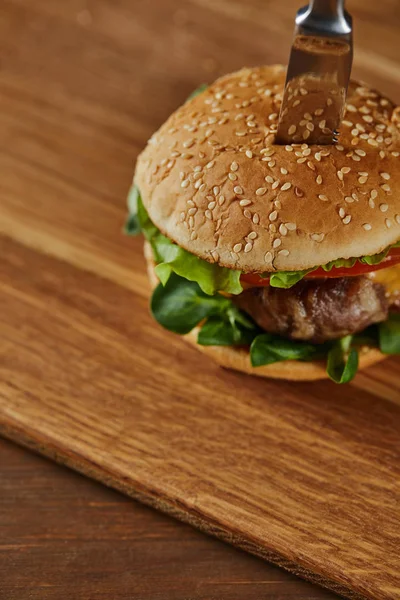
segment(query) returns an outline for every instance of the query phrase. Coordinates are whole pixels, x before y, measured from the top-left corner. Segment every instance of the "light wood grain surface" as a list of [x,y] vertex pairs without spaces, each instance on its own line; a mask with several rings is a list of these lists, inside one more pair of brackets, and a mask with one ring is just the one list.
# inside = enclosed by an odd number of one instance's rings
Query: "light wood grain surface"
[[[240,66],[286,60],[296,2],[211,0],[136,2],[22,0],[4,2],[0,17],[1,53],[0,88],[0,201],[1,261],[0,428],[7,435],[121,490],[329,588],[353,598],[394,599],[400,594],[399,531],[400,379],[398,375],[399,360],[392,359],[358,377],[352,386],[338,388],[328,382],[304,385],[260,381],[220,370],[176,337],[157,328],[147,311],[149,289],[142,257],[141,241],[123,238],[124,200],[131,178],[135,157],[149,135],[198,83]],[[399,101],[399,13],[397,1],[367,2],[348,3],[356,23],[356,50],[354,75],[366,79]]]

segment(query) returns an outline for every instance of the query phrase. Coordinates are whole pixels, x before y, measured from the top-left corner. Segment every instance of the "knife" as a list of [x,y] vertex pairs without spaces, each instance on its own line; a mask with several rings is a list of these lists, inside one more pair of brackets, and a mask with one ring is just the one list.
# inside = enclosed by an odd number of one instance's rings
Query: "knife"
[[277,133],[277,143],[285,144],[296,143],[319,144],[331,144],[337,141],[338,132],[344,113],[346,96],[351,70],[353,54],[352,19],[344,8],[344,0],[311,0],[309,5],[299,10],[296,16],[294,37],[291,51]]

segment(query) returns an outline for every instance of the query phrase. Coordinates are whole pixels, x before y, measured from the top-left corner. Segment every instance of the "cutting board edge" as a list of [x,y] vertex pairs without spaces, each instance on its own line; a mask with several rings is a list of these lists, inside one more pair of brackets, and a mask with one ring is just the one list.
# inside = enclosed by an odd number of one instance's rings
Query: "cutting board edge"
[[307,581],[325,588],[337,594],[353,600],[374,600],[372,596],[367,596],[360,594],[344,584],[334,580],[300,565],[300,561],[295,562],[289,560],[280,554],[271,550],[267,551],[256,543],[230,531],[217,522],[213,522],[212,518],[203,516],[194,510],[179,502],[162,498],[153,490],[148,489],[131,478],[129,487],[123,478],[119,479],[108,470],[66,448],[56,446],[50,439],[46,440],[44,435],[40,441],[34,431],[28,431],[26,427],[22,428],[16,421],[9,419],[7,423],[0,421],[0,436],[37,453],[55,462],[120,492],[139,502],[187,524],[199,530],[204,533],[269,562]]

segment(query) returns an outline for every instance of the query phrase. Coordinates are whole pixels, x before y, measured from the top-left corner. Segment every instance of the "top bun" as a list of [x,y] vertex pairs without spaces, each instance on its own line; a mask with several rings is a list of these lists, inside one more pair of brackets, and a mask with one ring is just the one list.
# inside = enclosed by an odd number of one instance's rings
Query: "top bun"
[[[337,145],[309,145],[305,142],[287,146],[274,144],[285,79],[285,69],[281,66],[267,66],[242,70],[219,79],[204,92],[190,100],[174,113],[152,137],[137,162],[135,179],[151,219],[161,231],[180,246],[206,260],[246,272],[308,269],[334,260],[378,253],[400,239],[400,112],[391,101],[362,84],[352,81],[349,87],[345,114]],[[293,100],[300,119],[309,120],[306,89]],[[323,121],[326,107],[322,106],[312,114]]]

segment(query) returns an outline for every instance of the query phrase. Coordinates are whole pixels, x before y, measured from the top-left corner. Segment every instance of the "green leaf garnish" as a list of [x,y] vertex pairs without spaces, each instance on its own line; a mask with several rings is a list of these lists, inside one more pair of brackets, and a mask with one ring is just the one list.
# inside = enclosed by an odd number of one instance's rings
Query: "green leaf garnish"
[[172,273],[164,287],[161,283],[154,290],[151,301],[151,310],[153,315],[157,322],[165,328],[176,333],[185,334],[189,332],[205,318],[222,313],[230,306],[231,300],[220,295],[210,296],[202,291],[196,282],[189,281]]
[[400,354],[400,314],[390,314],[388,319],[384,322],[379,324],[378,328],[379,330],[379,346],[382,353],[387,354]]
[[316,346],[305,342],[299,342],[290,340],[271,334],[265,333],[257,336],[251,345],[250,352],[251,363],[253,367],[271,364],[277,362],[287,360],[304,360],[311,359],[316,354],[317,350]]
[[204,83],[203,83],[189,95],[186,101],[188,101],[199,95],[205,91],[208,87],[208,85]]
[[130,190],[128,196],[127,200],[128,208],[129,213],[124,227],[124,232],[128,235],[135,236],[141,233],[141,229],[138,217],[138,204],[139,192],[137,187],[133,185]]
[[355,377],[358,368],[359,358],[357,349],[351,347],[353,336],[349,335],[335,342],[328,354],[327,367],[327,372],[330,378],[335,382],[341,384],[350,382]]

